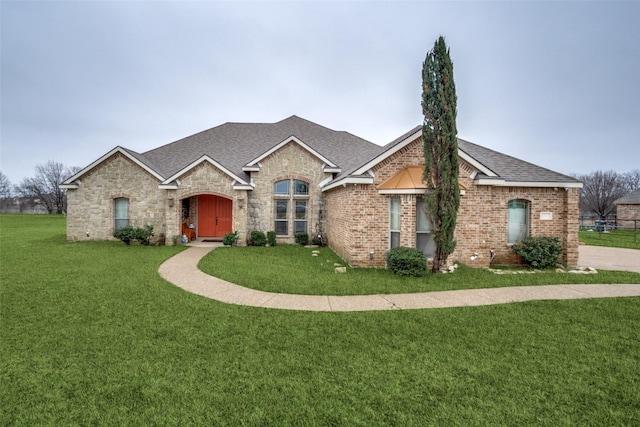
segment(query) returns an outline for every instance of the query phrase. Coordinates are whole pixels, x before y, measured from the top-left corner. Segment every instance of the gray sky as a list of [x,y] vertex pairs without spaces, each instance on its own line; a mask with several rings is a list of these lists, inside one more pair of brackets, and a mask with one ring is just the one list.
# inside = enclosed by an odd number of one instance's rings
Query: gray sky
[[421,122],[421,63],[439,35],[445,36],[452,57],[458,97],[458,127],[459,137],[563,173],[613,169],[622,173],[640,166],[640,2],[168,2],[1,2],[1,146],[0,169],[15,185],[35,174],[35,166],[53,160],[67,165],[84,167],[119,144],[140,153],[226,122],[276,122],[294,114],[336,130],[345,130],[376,143],[384,145]]

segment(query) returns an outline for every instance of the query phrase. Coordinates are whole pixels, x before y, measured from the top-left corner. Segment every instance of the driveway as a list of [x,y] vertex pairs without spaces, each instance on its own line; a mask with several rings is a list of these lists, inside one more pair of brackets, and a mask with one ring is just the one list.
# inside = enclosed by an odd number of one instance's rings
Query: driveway
[[640,250],[610,247],[592,246],[581,245],[579,248],[579,266],[588,267],[593,267],[597,269],[612,270],[618,270],[636,272],[640,273]]

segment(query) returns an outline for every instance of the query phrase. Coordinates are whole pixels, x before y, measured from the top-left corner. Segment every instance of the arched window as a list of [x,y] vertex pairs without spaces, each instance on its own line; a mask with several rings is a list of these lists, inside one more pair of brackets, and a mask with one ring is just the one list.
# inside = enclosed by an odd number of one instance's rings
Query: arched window
[[116,231],[129,225],[129,199],[123,197],[114,199],[114,229]]
[[301,232],[308,232],[309,185],[306,181],[286,179],[274,183],[274,229],[277,235],[290,235],[292,230],[293,234]]
[[525,200],[516,199],[508,201],[508,244],[514,244],[529,236],[529,201]]

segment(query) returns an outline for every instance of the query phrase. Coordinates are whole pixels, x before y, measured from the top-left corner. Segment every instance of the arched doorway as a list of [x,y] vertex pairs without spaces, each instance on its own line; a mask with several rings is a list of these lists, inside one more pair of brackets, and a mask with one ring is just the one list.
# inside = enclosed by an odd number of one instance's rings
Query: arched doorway
[[198,195],[198,237],[204,237],[221,238],[232,231],[232,200],[213,195]]

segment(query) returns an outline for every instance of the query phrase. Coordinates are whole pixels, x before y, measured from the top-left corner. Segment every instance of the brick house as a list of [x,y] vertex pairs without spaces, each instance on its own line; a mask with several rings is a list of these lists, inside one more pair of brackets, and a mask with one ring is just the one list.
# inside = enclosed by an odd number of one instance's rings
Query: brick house
[[[252,230],[275,231],[279,243],[293,243],[295,232],[307,232],[312,236],[320,234],[329,246],[353,266],[377,267],[385,265],[385,251],[399,245],[419,248],[428,256],[433,254],[433,242],[422,196],[427,191],[420,175],[423,162],[421,130],[418,126],[385,146],[379,146],[346,132],[332,130],[296,116],[275,123],[227,123],[144,153],[117,146],[60,185],[68,191],[67,240],[111,239],[115,229],[124,225],[153,225],[157,238],[171,245],[175,236],[188,235],[190,239],[218,239],[237,229],[242,245]],[[578,258],[578,205],[581,183],[575,179],[514,158],[463,140],[459,140],[461,202],[456,231],[457,248],[451,258],[473,266],[486,266],[490,263],[518,263],[519,259],[509,250],[511,245],[525,236],[558,236],[566,242],[563,264],[576,266]]]
[[638,189],[614,201],[616,208],[617,226],[632,229],[640,224],[640,189]]

